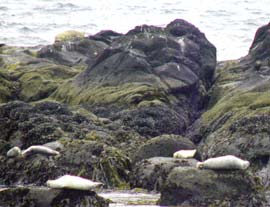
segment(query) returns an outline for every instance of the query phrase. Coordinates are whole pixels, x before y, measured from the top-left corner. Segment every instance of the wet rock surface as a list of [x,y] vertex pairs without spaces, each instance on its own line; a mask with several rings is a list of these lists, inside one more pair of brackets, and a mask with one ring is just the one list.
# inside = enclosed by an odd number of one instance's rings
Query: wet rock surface
[[180,159],[165,157],[154,157],[149,159],[145,159],[142,161],[137,163],[134,167],[132,173],[130,182],[132,187],[139,187],[147,189],[150,191],[159,191],[163,188],[165,181],[166,181],[169,174],[175,167],[184,166],[190,166],[195,167],[197,162],[195,159]]
[[66,189],[51,189],[43,187],[15,187],[13,188],[1,189],[0,198],[0,206],[11,207],[21,207],[25,206],[34,207],[38,206],[41,207],[90,207],[88,206],[95,207],[105,207],[109,206],[108,201],[99,196],[93,191],[68,190]]
[[263,201],[256,189],[258,187],[253,177],[244,172],[238,171],[224,171],[202,170],[190,167],[176,167],[171,171],[165,184],[161,191],[160,205],[178,205],[201,206],[263,206]]

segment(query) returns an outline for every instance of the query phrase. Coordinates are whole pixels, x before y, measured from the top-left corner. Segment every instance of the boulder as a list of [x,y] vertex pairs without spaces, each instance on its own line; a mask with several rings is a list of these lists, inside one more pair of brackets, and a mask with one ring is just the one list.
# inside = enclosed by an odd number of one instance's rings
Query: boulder
[[99,196],[93,191],[67,190],[69,189],[51,189],[43,187],[15,187],[13,188],[6,188],[0,189],[0,206],[11,207],[22,207],[27,206],[32,207],[36,206],[43,207],[89,207],[87,206],[96,207],[105,207],[109,206],[108,201],[103,198]]
[[196,146],[189,140],[179,135],[162,135],[151,139],[139,148],[134,157],[133,161],[134,163],[139,161],[153,157],[173,157],[173,154],[177,151],[181,150],[196,149]]
[[136,164],[133,168],[131,174],[130,183],[133,188],[137,187],[144,188],[150,191],[155,190],[155,191],[159,191],[162,189],[165,182],[168,176],[172,170],[173,169],[180,166],[185,167],[195,167],[197,162],[195,159],[180,159],[165,157],[151,157],[153,158],[143,160],[140,162],[136,163]]
[[176,167],[170,173],[161,191],[160,205],[175,205],[198,206],[237,206],[241,207],[250,206],[255,207],[264,205],[264,197],[262,192],[258,191],[262,186],[256,181],[255,177],[244,171],[224,171],[202,170],[197,169],[193,167]]

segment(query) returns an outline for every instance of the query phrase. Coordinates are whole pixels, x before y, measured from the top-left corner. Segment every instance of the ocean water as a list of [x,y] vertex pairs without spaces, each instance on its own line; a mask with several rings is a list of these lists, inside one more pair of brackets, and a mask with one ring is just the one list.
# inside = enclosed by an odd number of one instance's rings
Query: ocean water
[[89,1],[83,0],[0,0],[0,43],[5,43],[9,45],[24,46],[32,46],[40,44],[49,44],[53,42],[55,35],[66,30],[75,29],[90,34],[95,34],[101,30],[110,29],[124,33],[138,25],[145,24],[164,26],[176,18],[181,18],[186,20],[198,27],[217,48],[218,52],[218,60],[233,59],[246,55],[251,44],[255,33],[258,27],[268,23],[270,19],[270,0],[181,0],[93,0]]

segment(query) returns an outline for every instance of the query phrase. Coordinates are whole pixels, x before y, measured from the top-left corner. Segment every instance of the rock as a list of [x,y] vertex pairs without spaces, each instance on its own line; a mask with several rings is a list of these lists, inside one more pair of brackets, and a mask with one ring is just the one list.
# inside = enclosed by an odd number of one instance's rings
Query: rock
[[128,181],[128,174],[130,171],[130,161],[128,157],[118,149],[104,145],[104,144],[94,141],[93,141],[62,139],[60,141],[65,148],[61,151],[61,155],[59,156],[48,158],[50,157],[39,155],[34,155],[30,156],[26,159],[9,159],[5,157],[0,157],[1,162],[0,167],[0,177],[4,185],[29,184],[44,185],[48,179],[55,179],[65,174],[69,174],[76,175],[102,182],[107,187],[124,186]]
[[0,90],[0,96],[3,102],[7,102],[13,100],[35,101],[40,100],[46,98],[54,92],[59,85],[65,80],[70,78],[74,76],[85,68],[86,63],[77,63],[75,67],[70,67],[53,63],[51,60],[40,58],[37,57],[37,51],[41,48],[37,47],[32,48],[14,47],[5,46],[1,48],[0,55],[0,70],[2,86],[3,91]]
[[81,32],[73,30],[70,30],[66,31],[56,35],[55,38],[55,42],[72,42],[84,39],[85,34]]
[[91,40],[87,38],[83,38],[75,41],[58,41],[56,38],[56,42],[52,45],[45,46],[40,49],[37,54],[38,57],[42,58],[46,58],[58,64],[69,66],[81,66],[85,67],[87,63],[88,64],[92,64],[96,60],[98,56],[107,46],[105,43],[98,41]]
[[38,103],[34,106],[23,102],[12,102],[0,106],[0,119],[2,120],[0,126],[1,132],[0,139],[10,141],[11,145],[20,147],[24,149],[33,145],[41,145],[58,139],[64,137],[78,138],[85,137],[85,132],[81,132],[83,128],[88,128],[89,133],[91,129],[100,129],[100,127],[95,126],[93,122],[85,117],[81,116],[78,114],[74,113],[65,105],[53,102],[44,102]]
[[136,163],[132,170],[130,182],[131,183],[131,187],[137,187],[144,188],[150,191],[155,190],[155,191],[159,191],[162,189],[165,182],[169,174],[172,170],[173,168],[181,166],[190,166],[195,167],[197,162],[195,159],[178,159],[166,157],[151,157],[153,158],[143,160],[140,162]]
[[161,191],[160,205],[176,205],[199,206],[237,206],[241,207],[250,206],[254,207],[256,206],[264,206],[264,198],[262,192],[258,191],[260,185],[252,175],[242,171],[223,171],[201,170],[191,167],[176,167],[171,171],[165,184]]
[[[125,131],[121,126],[117,126],[112,130],[102,127],[98,119],[92,120],[92,116],[85,116],[79,113],[79,111],[62,104],[53,102],[42,102],[32,105],[22,102],[11,102],[0,106],[0,118],[1,122],[0,127],[1,131],[0,142],[1,153],[0,160],[0,172],[1,182],[6,185],[23,184],[34,184],[42,185],[49,179],[53,179],[65,174],[71,174],[81,176],[103,182],[107,187],[126,185],[128,181],[128,174],[131,169],[129,155],[133,153],[144,139],[139,136],[131,130]],[[14,146],[18,146],[24,149],[33,145],[42,145],[51,146],[60,152],[60,156],[49,157],[34,154],[24,159],[17,158],[9,159],[6,156],[7,151]]]
[[18,86],[17,82],[14,81],[10,75],[8,75],[5,71],[1,70],[1,56],[0,59],[0,94],[0,103],[4,103],[10,101],[8,100],[16,99],[17,97],[17,92]]
[[187,117],[182,117],[180,112],[178,113],[174,110],[158,101],[152,101],[150,102],[146,101],[141,101],[141,107],[135,109],[125,110],[115,113],[112,117],[113,120],[118,120],[120,119],[122,123],[136,130],[140,134],[150,138],[164,134],[182,134],[186,129],[187,125],[186,121]]
[[151,139],[139,148],[134,157],[133,161],[134,163],[139,161],[153,157],[172,157],[175,152],[179,150],[196,149],[196,146],[189,140],[179,135],[163,135]]
[[269,24],[263,26],[258,29],[256,33],[252,44],[249,51],[249,55],[256,61],[261,60],[259,61],[268,60],[269,62],[269,56],[270,36],[270,32],[269,34],[270,28],[270,23],[267,23]]
[[87,38],[92,39],[97,41],[101,41],[109,45],[116,39],[119,37],[123,36],[122,35],[121,33],[118,33],[114,31],[110,30],[104,30],[102,31],[101,31],[94,35],[91,35]]
[[217,70],[217,78],[215,84],[212,89],[210,95],[211,96],[209,109],[203,114],[198,128],[203,138],[199,144],[199,148],[202,154],[203,159],[225,155],[229,154],[241,157],[248,160],[252,160],[251,166],[256,172],[259,164],[269,159],[269,150],[270,142],[268,138],[270,134],[269,127],[269,114],[270,98],[269,94],[270,86],[270,80],[268,70],[270,68],[268,64],[269,54],[263,52],[268,50],[264,47],[269,44],[270,33],[269,32],[269,24],[258,29],[248,55],[238,60],[219,63]]
[[86,191],[62,189],[50,189],[43,187],[17,187],[13,188],[7,188],[0,191],[0,206],[11,207],[35,206],[44,207],[86,207],[90,206],[97,207],[105,207],[109,206],[108,202],[103,198],[99,196],[93,191]]
[[[143,136],[151,137],[163,134],[183,134],[187,127],[193,122],[207,102],[207,91],[211,85],[216,63],[216,52],[215,48],[196,27],[183,20],[175,20],[169,24],[164,28],[144,25],[137,27],[126,34],[122,35],[109,31],[99,34],[100,38],[105,38],[105,42],[110,42],[110,47],[107,47],[99,56],[94,63],[89,65],[88,69],[83,72],[71,81],[67,82],[55,91],[51,98],[61,101],[76,104],[81,104],[88,105],[99,116],[120,122],[127,127],[131,127]],[[108,110],[107,114],[98,114],[101,108],[105,108]],[[135,117],[135,121],[131,120]]]

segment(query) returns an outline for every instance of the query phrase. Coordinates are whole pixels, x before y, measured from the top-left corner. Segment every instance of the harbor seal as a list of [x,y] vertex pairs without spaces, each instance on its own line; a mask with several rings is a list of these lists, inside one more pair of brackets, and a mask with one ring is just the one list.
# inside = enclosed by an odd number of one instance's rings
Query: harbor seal
[[196,149],[192,150],[180,150],[174,153],[173,156],[175,158],[182,158],[184,159],[188,158],[192,158],[194,157],[196,153]]
[[7,155],[6,153],[7,157],[11,157],[9,158],[21,156],[21,152],[22,153],[20,148],[16,146],[12,148],[7,152]]
[[48,187],[53,188],[61,188],[70,189],[85,190],[89,190],[100,186],[104,184],[103,183],[97,182],[92,181],[81,177],[69,175],[65,175],[55,180],[48,180],[46,183]]
[[218,157],[214,158],[210,158],[202,162],[198,162],[196,165],[197,168],[202,169],[212,169],[217,170],[221,169],[234,170],[240,169],[242,170],[246,169],[250,166],[250,162],[245,160],[243,160],[232,155],[227,155],[225,156]]
[[17,148],[17,146],[10,149],[7,153],[7,157],[13,158],[16,157],[23,157],[23,158],[33,154],[42,154],[50,156],[55,155],[57,155],[61,154],[59,152],[52,149],[48,147],[39,145],[34,145],[22,151],[18,146]]

